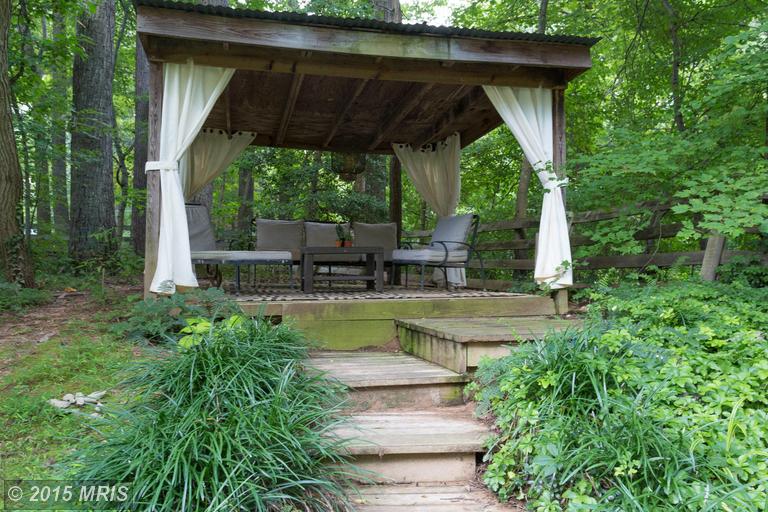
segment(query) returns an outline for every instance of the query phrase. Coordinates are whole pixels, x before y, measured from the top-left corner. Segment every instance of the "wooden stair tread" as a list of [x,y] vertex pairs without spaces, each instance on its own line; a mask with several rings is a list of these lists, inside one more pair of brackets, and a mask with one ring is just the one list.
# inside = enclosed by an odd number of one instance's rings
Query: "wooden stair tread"
[[405,319],[395,320],[397,326],[460,343],[497,342],[517,342],[538,339],[551,330],[563,330],[569,327],[580,325],[581,321],[577,319],[568,319],[531,316],[532,317],[444,318]]
[[517,511],[523,509],[511,504],[500,504],[491,493],[474,482],[444,484],[434,483],[379,485],[371,485],[363,486],[357,489],[358,495],[352,494],[351,498],[356,510],[363,512],[395,512],[409,510],[432,512],[490,512]]
[[468,378],[452,371],[409,354],[401,353],[371,352],[316,352],[312,354],[309,364],[320,371],[354,389],[377,387],[433,384],[460,383],[468,382]]
[[350,454],[356,455],[463,453],[475,453],[484,451],[484,443],[491,433],[490,428],[473,418],[471,412],[465,407],[446,407],[432,411],[384,411],[351,415],[346,423],[335,429],[335,433],[348,441],[347,448]]

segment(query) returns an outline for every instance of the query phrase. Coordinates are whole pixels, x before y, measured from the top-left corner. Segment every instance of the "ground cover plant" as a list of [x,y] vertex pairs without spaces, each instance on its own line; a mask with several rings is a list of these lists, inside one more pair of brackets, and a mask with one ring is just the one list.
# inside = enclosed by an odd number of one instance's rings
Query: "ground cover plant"
[[132,482],[132,506],[139,510],[168,511],[242,510],[279,511],[303,510],[320,511],[344,510],[348,507],[343,491],[349,473],[340,440],[329,434],[338,421],[337,413],[343,394],[320,375],[304,371],[301,363],[307,356],[307,345],[301,334],[289,326],[236,316],[217,322],[192,322],[184,340],[170,356],[148,359],[126,385],[136,398],[124,411],[113,411],[99,428],[104,442],[86,445],[72,464],[78,477]]
[[499,430],[489,454],[485,483],[503,499],[526,495],[531,509],[539,511],[582,510],[629,511],[714,510],[747,511],[768,509],[768,398],[765,391],[768,387],[768,289],[751,288],[739,282],[728,284],[688,281],[640,288],[636,285],[595,292],[586,328],[548,336],[541,342],[522,347],[506,358],[481,364],[474,387],[482,412],[491,412]]

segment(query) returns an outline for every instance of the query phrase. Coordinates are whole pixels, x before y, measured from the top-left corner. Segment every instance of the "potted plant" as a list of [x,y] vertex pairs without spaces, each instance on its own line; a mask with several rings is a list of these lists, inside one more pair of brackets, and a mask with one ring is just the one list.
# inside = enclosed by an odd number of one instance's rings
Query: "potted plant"
[[336,241],[336,247],[352,247],[352,242],[351,237],[348,229],[341,224],[337,224],[336,227],[337,240]]

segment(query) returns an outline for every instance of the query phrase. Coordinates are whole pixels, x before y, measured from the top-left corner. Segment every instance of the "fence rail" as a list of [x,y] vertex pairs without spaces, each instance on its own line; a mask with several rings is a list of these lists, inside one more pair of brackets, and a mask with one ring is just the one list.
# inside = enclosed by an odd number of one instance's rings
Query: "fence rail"
[[[571,236],[571,247],[583,247],[597,245],[594,240],[577,232],[577,226],[611,220],[630,215],[639,215],[652,212],[650,223],[638,228],[632,235],[633,240],[648,243],[647,252],[642,254],[612,255],[600,255],[574,259],[575,272],[615,268],[644,268],[649,266],[664,267],[701,265],[704,258],[704,251],[660,252],[658,242],[664,239],[674,238],[684,226],[678,222],[662,223],[663,217],[676,203],[651,201],[627,207],[609,210],[577,212],[570,216]],[[536,233],[539,223],[537,219],[520,218],[510,220],[482,223],[478,229],[478,240],[476,248],[483,258],[483,266],[493,276],[495,270],[510,271],[532,271],[535,266],[534,254]],[[749,251],[724,251],[721,263],[732,261],[734,257],[758,257],[768,265],[768,254]],[[417,230],[404,233],[404,237],[423,241],[431,236],[431,230]],[[487,280],[487,288],[504,289],[512,286],[512,281],[492,278]],[[480,269],[480,261],[474,258],[468,266],[472,269]],[[480,279],[468,279],[469,286],[480,286]],[[747,232],[760,233],[756,227]],[[487,239],[490,233],[494,237]]]

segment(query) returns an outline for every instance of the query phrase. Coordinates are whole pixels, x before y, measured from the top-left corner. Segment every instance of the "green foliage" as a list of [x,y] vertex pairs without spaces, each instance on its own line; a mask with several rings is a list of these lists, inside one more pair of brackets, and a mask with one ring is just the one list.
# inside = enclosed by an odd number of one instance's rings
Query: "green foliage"
[[766,510],[768,473],[768,400],[764,391],[768,385],[768,345],[763,334],[768,330],[768,289],[755,289],[738,282],[731,284],[690,282],[666,285],[630,286],[594,292],[589,319],[584,329],[549,335],[541,342],[519,348],[509,358],[481,363],[474,386],[482,411],[493,413],[500,432],[491,449],[485,482],[503,498],[526,494],[532,509],[546,511],[575,510]]
[[199,289],[183,294],[177,294],[137,301],[133,306],[128,317],[123,321],[114,325],[112,329],[115,333],[126,336],[129,340],[154,343],[168,341],[175,341],[180,335],[184,334],[183,329],[190,325],[189,320],[201,317],[206,318],[219,318],[240,312],[239,308],[226,295],[221,289],[215,288]]
[[49,301],[51,297],[49,291],[38,289],[22,288],[16,283],[9,283],[0,279],[0,312],[9,311],[19,312],[28,307],[43,304]]
[[347,477],[346,460],[340,453],[341,442],[329,432],[336,425],[340,402],[339,389],[317,373],[306,371],[301,362],[308,357],[306,343],[297,331],[283,324],[273,325],[264,319],[224,321],[202,333],[199,341],[167,357],[147,361],[127,385],[137,396],[125,412],[116,412],[106,421],[104,441],[85,447],[75,463],[77,477],[132,481],[132,501],[139,510],[168,511],[251,510],[265,511],[304,510],[320,512],[349,509],[342,489]]

